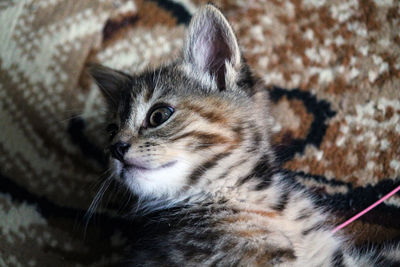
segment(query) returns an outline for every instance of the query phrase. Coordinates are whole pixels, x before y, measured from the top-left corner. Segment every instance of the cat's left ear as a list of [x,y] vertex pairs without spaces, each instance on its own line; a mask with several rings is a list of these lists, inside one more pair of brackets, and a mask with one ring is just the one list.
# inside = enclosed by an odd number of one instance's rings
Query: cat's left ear
[[218,89],[223,90],[229,87],[229,83],[233,82],[236,80],[241,67],[241,55],[237,40],[233,31],[230,25],[222,13],[215,7],[209,4],[199,10],[192,19],[186,37],[184,51],[184,61],[194,67],[195,71],[201,74],[208,74],[216,81]]
[[127,88],[130,85],[132,78],[131,76],[120,71],[115,70],[98,64],[91,64],[87,67],[90,74],[94,79],[104,96],[110,109],[116,111],[120,102],[123,97],[123,90]]

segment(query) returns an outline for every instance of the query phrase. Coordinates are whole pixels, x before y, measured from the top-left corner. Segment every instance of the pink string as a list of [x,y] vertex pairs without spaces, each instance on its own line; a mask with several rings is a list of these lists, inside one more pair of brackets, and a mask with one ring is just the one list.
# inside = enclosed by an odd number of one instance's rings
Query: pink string
[[400,186],[399,186],[393,190],[389,193],[373,204],[348,220],[338,226],[332,230],[332,233],[334,233],[341,229],[345,227],[365,214],[375,207],[380,204],[384,201],[392,196],[397,192],[400,190]]

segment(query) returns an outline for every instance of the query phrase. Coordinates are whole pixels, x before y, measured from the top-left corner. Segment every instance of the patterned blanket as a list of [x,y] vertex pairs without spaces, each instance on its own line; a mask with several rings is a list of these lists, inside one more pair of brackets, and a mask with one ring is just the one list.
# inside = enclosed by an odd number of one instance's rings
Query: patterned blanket
[[[108,66],[135,73],[173,59],[179,54],[185,28],[197,7],[209,1],[197,0],[129,0],[73,1],[51,0],[0,0],[0,266],[111,266],[126,246],[125,230],[134,227],[120,217],[129,204],[125,191],[113,189],[113,185],[95,199],[96,194],[108,174],[106,157],[103,152],[104,107],[100,93],[87,74],[84,66],[89,62],[99,62]],[[317,194],[321,205],[327,205],[338,217],[336,224],[355,214],[400,184],[400,2],[391,0],[336,1],[298,0],[279,1],[275,0],[215,0],[232,23],[248,63],[265,82],[271,92],[273,114],[276,121],[273,140],[281,163],[290,176]],[[397,194],[345,229],[360,246],[380,243],[400,238],[400,194]],[[98,208],[91,218],[84,215],[94,198]]]

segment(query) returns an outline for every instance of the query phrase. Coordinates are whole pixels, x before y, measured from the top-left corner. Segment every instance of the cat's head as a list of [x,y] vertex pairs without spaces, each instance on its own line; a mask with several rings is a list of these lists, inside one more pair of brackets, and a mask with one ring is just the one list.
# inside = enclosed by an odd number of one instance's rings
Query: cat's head
[[133,76],[98,65],[92,66],[90,71],[104,95],[113,118],[109,126],[111,160],[116,178],[123,182],[135,193],[142,196],[171,196],[208,185],[236,162],[248,160],[250,153],[261,154],[268,148],[268,118],[265,91],[256,89],[255,82],[242,58],[236,38],[230,25],[220,11],[212,5],[206,5],[193,17],[186,35],[183,57],[173,64]]

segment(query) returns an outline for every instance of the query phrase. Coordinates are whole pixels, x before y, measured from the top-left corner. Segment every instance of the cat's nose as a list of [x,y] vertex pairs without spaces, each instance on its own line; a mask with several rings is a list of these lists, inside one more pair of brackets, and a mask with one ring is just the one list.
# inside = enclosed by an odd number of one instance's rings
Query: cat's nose
[[110,148],[111,156],[116,159],[122,162],[124,162],[124,156],[126,152],[127,152],[131,145],[128,143],[120,141],[118,141],[118,142],[110,146]]

